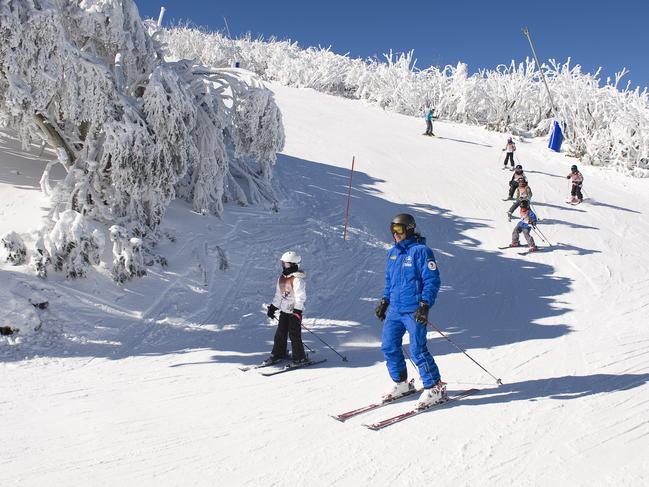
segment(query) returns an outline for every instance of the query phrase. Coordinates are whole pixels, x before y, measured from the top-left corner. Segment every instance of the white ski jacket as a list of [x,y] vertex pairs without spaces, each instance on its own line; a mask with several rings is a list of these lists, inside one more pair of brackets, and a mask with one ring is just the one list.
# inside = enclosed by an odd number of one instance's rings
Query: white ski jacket
[[287,313],[292,313],[294,309],[298,309],[304,311],[304,306],[306,299],[306,286],[305,279],[306,275],[303,271],[299,270],[287,276],[281,275],[277,281],[276,292],[272,304],[281,311]]

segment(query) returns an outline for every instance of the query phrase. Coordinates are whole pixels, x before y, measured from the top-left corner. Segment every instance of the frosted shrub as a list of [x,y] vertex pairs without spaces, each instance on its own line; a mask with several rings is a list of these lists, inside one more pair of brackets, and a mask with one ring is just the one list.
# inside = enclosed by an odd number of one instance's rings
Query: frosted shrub
[[63,273],[67,277],[73,278],[85,276],[90,266],[99,264],[104,242],[101,233],[96,229],[92,229],[86,217],[73,210],[68,210],[62,213],[50,233],[45,237],[44,246],[55,270]]
[[5,260],[13,265],[19,265],[24,264],[26,260],[27,250],[23,239],[15,232],[11,232],[3,236],[0,241]]
[[126,229],[117,225],[114,225],[109,229],[111,241],[113,242],[113,253],[114,259],[111,271],[115,281],[122,283],[134,277],[139,277],[146,274],[146,270],[142,253],[142,240],[134,237],[129,239]]
[[[554,117],[550,101],[541,79],[539,69],[532,60],[501,66],[469,75],[467,64],[417,69],[413,52],[398,54],[388,53],[383,61],[375,59],[362,60],[334,54],[327,48],[300,48],[295,42],[246,38],[231,40],[219,34],[179,27],[160,32],[170,56],[178,58],[187,57],[212,67],[229,66],[235,58],[246,68],[265,78],[291,86],[312,88],[324,92],[363,100],[388,110],[414,116],[422,116],[426,106],[434,106],[440,118],[459,122],[483,125],[492,130],[531,136],[541,136],[549,133]],[[551,60],[539,68],[544,71],[558,112],[557,116],[564,126],[568,153],[590,164],[609,166],[636,176],[649,176],[649,95],[647,91],[620,86],[625,71],[600,86],[599,72],[584,75],[580,66],[570,66],[570,61],[560,64]]]

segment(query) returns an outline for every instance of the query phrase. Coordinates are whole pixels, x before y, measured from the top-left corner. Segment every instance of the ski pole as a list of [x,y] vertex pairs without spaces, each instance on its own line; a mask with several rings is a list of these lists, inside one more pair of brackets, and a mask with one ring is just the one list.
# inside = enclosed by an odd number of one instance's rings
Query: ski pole
[[414,369],[417,370],[418,370],[418,368],[413,361],[407,349],[404,349],[402,345],[402,349],[405,353],[405,354],[411,363]]
[[548,246],[552,247],[552,244],[547,240],[539,229],[535,226],[534,225],[533,230],[537,232],[537,233],[541,238]]
[[470,359],[489,375],[494,379],[499,386],[503,385],[503,384],[500,378],[497,378],[486,369],[479,363],[468,354],[465,350],[460,347],[452,340],[446,335],[438,328],[434,324],[427,320],[427,325],[429,325],[443,337],[451,343],[454,347],[460,351]]
[[330,349],[336,353],[337,355],[341,357],[344,362],[346,362],[347,358],[339,353],[332,347],[321,338],[314,332],[308,328],[302,323],[301,322],[301,326],[306,330],[311,333]]
[[316,353],[316,351],[311,348],[305,343],[303,342],[304,347],[310,352],[312,353]]

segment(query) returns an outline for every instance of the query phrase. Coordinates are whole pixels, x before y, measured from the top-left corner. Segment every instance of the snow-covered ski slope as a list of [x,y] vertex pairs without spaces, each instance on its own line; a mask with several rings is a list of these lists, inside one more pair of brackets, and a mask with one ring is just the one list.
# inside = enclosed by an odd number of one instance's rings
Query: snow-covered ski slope
[[[159,246],[170,266],[152,270],[147,277],[116,287],[101,271],[83,280],[66,281],[54,276],[43,282],[19,268],[2,264],[0,282],[3,297],[19,289],[36,289],[51,301],[40,333],[18,345],[0,344],[0,395],[1,427],[0,486],[44,485],[339,485],[646,485],[649,479],[649,259],[647,255],[649,182],[584,166],[586,202],[578,207],[564,204],[570,186],[565,177],[573,160],[545,149],[546,140],[518,140],[517,160],[527,171],[542,232],[554,246],[550,251],[521,257],[516,249],[497,250],[510,241],[513,224],[507,222],[505,198],[510,171],[501,171],[505,135],[456,124],[435,123],[436,138],[423,137],[424,120],[388,113],[358,102],[271,84],[283,113],[288,143],[275,168],[282,208],[278,214],[264,208],[228,207],[223,219],[195,215],[184,203],[174,203],[163,225],[176,241],[166,240]],[[415,400],[398,402],[341,424],[329,416],[374,402],[389,384],[380,349],[381,326],[372,313],[382,290],[390,217],[405,210],[414,214],[437,258],[444,284],[430,319],[505,384],[498,388],[493,379],[431,330],[429,345],[451,393],[477,386],[481,393],[376,432],[361,427],[408,409]],[[303,337],[324,364],[271,377],[238,368],[261,361],[270,351],[274,327],[267,323],[260,304],[272,298],[281,253],[290,248],[301,252],[309,279],[305,324],[349,359],[344,362],[306,330]],[[41,161],[10,147],[5,136],[0,163],[0,232],[36,228],[45,200],[37,189]],[[348,241],[341,239],[351,158],[356,157]],[[23,160],[19,173],[6,161]]]

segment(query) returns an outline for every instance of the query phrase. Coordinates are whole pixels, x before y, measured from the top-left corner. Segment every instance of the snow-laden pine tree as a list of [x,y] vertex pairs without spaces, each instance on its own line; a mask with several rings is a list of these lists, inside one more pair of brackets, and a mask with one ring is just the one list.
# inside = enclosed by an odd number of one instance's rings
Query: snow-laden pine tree
[[270,186],[271,166],[284,142],[281,115],[269,90],[240,73],[203,68],[190,61],[165,62],[154,33],[143,24],[133,0],[0,0],[0,123],[18,131],[25,142],[40,136],[54,148],[67,174],[64,181],[52,187],[48,179],[49,166],[40,182],[54,202],[49,225],[44,231],[31,260],[41,276],[52,266],[70,276],[84,275],[83,266],[96,263],[96,252],[103,244],[103,234],[109,226],[120,229],[110,234],[114,250],[113,274],[119,281],[144,273],[144,265],[151,262],[150,252],[158,236],[156,232],[169,202],[177,195],[189,200],[196,211],[221,213],[224,201],[235,200],[244,203],[275,200]]

